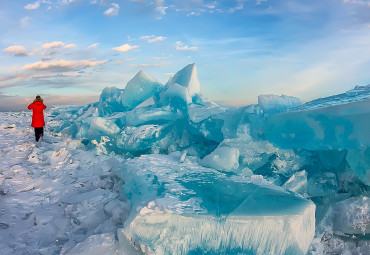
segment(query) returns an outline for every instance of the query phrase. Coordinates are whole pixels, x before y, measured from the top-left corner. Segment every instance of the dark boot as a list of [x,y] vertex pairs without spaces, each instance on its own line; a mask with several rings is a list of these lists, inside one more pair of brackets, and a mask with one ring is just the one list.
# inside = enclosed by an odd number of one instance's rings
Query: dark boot
[[43,134],[43,127],[38,127],[40,128],[35,128],[35,136],[36,142],[38,142],[40,138]]

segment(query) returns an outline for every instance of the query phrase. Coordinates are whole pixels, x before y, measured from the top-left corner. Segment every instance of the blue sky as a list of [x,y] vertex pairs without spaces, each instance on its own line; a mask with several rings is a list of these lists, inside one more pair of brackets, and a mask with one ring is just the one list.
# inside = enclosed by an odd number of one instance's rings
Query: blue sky
[[203,94],[214,101],[229,105],[240,106],[256,103],[258,94],[283,94],[296,96],[305,101],[343,92],[357,85],[370,84],[370,0],[231,0],[225,1],[183,0],[1,0],[0,8],[0,110],[21,109],[38,94],[44,97],[47,104],[84,104],[96,101],[102,89],[107,86],[122,88],[141,68],[165,84],[170,76],[189,63],[196,63]]

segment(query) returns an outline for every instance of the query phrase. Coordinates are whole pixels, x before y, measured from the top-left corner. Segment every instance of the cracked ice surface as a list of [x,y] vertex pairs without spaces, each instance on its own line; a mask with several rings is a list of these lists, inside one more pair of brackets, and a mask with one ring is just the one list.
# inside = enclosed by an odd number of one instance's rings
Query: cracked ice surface
[[30,126],[31,114],[21,112],[19,113],[0,113],[1,122],[0,127],[0,251],[1,255],[20,254],[104,254],[109,255],[118,254],[118,242],[115,237],[117,230],[126,219],[130,210],[130,205],[120,193],[120,187],[111,173],[111,167],[106,156],[97,156],[94,151],[87,151],[81,150],[82,146],[81,141],[72,140],[67,137],[52,136],[46,128],[44,140],[35,145],[33,131]]

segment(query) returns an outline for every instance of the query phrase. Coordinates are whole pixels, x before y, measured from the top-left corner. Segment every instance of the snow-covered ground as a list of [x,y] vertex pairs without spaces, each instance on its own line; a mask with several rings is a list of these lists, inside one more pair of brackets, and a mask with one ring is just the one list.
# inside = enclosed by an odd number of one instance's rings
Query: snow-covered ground
[[121,185],[111,174],[111,163],[120,159],[113,156],[97,156],[94,151],[83,151],[80,142],[66,137],[53,136],[46,128],[44,141],[35,144],[33,131],[30,125],[31,113],[0,113],[1,122],[0,127],[0,254],[121,254],[127,254],[122,250],[118,253],[118,243],[115,238],[117,230],[128,215],[130,208],[128,203],[120,193]]

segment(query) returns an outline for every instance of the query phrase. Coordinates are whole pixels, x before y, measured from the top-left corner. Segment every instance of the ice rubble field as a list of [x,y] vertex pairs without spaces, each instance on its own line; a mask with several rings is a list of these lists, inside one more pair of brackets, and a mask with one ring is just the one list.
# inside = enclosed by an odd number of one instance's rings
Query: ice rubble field
[[101,94],[99,102],[85,106],[55,107],[49,111],[45,141],[35,145],[30,127],[30,113],[1,113],[0,142],[0,246],[1,254],[265,254],[370,254],[370,85],[359,87],[342,94],[316,100],[302,105],[300,99],[288,96],[264,95],[258,96],[258,104],[237,108],[224,106],[210,101],[201,94],[196,67],[192,64],[179,71],[164,85],[141,70],[124,88],[105,88]]

